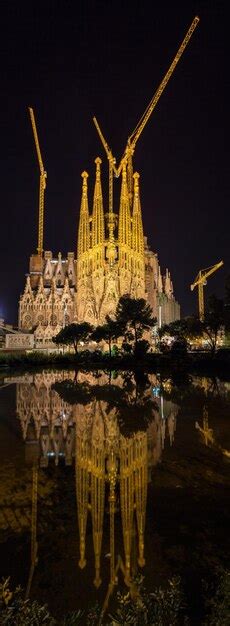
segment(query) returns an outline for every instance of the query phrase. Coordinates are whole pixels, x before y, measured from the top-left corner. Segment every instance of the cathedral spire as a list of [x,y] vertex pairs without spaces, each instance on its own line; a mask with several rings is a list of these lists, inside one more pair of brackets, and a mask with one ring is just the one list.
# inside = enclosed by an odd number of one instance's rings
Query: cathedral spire
[[83,180],[82,189],[82,195],[80,211],[80,216],[78,234],[78,260],[86,252],[88,252],[90,245],[90,241],[89,218],[88,199],[88,195],[87,182],[88,174],[85,170],[81,175]]
[[144,246],[143,227],[142,220],[140,199],[139,190],[139,175],[136,171],[133,176],[134,182],[134,198],[133,207],[132,230],[132,247],[133,251],[138,253],[143,254],[144,250]]
[[124,260],[126,259],[126,255],[129,250],[131,246],[131,224],[130,207],[128,191],[126,167],[124,165],[122,172],[122,181],[120,201],[119,219],[118,238],[119,245],[120,249],[120,260],[122,267],[124,264]]
[[94,192],[93,212],[92,217],[92,246],[104,246],[104,222],[103,201],[101,183],[101,174],[100,170],[101,160],[98,156],[95,160],[96,168],[96,178]]
[[134,187],[133,212],[132,217],[132,270],[133,274],[132,279],[132,295],[136,298],[145,297],[145,273],[144,250],[144,240],[142,219],[139,189],[139,175],[137,172],[133,175]]
[[165,293],[169,298],[171,295],[171,283],[170,274],[168,270],[169,269],[166,269],[165,282]]
[[163,291],[163,283],[162,278],[160,265],[159,264],[158,271],[158,292],[160,295]]

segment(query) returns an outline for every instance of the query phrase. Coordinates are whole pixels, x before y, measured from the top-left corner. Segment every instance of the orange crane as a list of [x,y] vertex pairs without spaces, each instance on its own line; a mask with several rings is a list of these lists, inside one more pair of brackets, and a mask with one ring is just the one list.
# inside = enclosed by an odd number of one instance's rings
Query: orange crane
[[199,316],[200,320],[204,320],[204,287],[207,283],[207,278],[211,275],[221,267],[223,266],[223,261],[221,261],[216,264],[208,268],[200,270],[197,275],[194,281],[191,285],[190,287],[192,291],[193,291],[195,287],[198,287],[198,296]]
[[[107,143],[99,126],[97,119],[94,116],[93,120],[107,155],[109,161],[110,181],[110,188],[112,188],[113,180],[113,172],[117,178],[119,177],[124,166],[128,165],[128,182],[130,187],[132,180],[132,158],[135,150],[136,144],[143,130],[149,119],[170,79],[173,72],[185,49],[193,33],[199,22],[199,17],[195,17],[180,46],[167,72],[149,104],[131,135],[128,138],[125,150],[117,169],[116,166],[116,160],[113,156],[112,152]],[[112,198],[112,193],[110,189],[110,195]]]
[[45,171],[41,155],[40,147],[38,137],[35,119],[33,109],[29,106],[29,111],[32,127],[38,160],[40,171],[39,199],[39,208],[38,231],[38,240],[37,251],[39,256],[42,256],[43,252],[44,223],[44,194],[46,187],[47,172]]

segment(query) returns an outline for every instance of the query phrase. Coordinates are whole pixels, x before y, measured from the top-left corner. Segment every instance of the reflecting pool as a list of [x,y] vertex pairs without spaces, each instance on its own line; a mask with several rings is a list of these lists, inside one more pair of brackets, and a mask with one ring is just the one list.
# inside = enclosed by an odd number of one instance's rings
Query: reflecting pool
[[191,377],[184,379],[140,372],[86,372],[70,370],[44,370],[36,373],[30,372],[15,376],[1,374],[0,385],[0,576],[10,576],[13,584],[22,584],[26,595],[48,604],[52,612],[58,616],[70,610],[99,602],[103,612],[112,607],[117,590],[132,589],[138,570],[144,574],[146,589],[165,584],[174,574],[181,575],[187,599],[193,596],[193,615],[199,614],[199,598],[202,578],[209,577],[210,568],[226,565],[229,528],[228,495],[230,383],[214,379]]

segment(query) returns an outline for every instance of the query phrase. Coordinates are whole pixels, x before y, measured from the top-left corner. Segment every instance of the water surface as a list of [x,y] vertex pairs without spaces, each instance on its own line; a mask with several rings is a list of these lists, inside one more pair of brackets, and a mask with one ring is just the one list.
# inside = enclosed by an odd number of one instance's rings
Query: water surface
[[201,579],[210,577],[210,571],[227,564],[227,545],[229,532],[228,493],[230,384],[216,379],[191,377],[184,380],[152,374],[125,372],[76,372],[72,370],[45,370],[37,373],[30,372],[16,376],[1,375],[0,387],[0,576],[10,576],[13,584],[21,584],[32,597],[47,603],[55,615],[99,602],[104,611],[112,608],[117,589],[131,590],[137,571],[143,572],[147,589],[166,584],[171,575],[180,574],[192,615],[197,619],[201,610]]

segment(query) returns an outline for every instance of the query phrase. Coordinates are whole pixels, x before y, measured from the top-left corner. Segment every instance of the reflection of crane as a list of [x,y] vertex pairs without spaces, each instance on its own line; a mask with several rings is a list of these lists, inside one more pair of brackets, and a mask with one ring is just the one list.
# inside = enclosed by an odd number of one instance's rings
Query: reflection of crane
[[29,107],[29,110],[31,121],[34,138],[37,154],[39,164],[40,172],[40,176],[39,199],[39,210],[38,233],[38,244],[37,249],[38,255],[42,256],[43,251],[43,247],[44,213],[44,193],[46,186],[46,182],[47,174],[44,168],[43,162],[42,160],[38,137],[37,132],[35,119],[33,109]]
[[128,165],[128,176],[129,194],[133,195],[131,190],[132,178],[132,159],[137,142],[156,105],[168,82],[194,31],[199,21],[199,17],[195,17],[168,70],[149,104],[133,132],[128,139],[126,147],[118,168],[115,165],[116,161],[104,137],[95,116],[93,119],[99,135],[107,155],[109,161],[110,181],[110,194],[111,196],[113,171],[116,177],[119,177],[124,166]]
[[198,286],[198,295],[199,311],[199,315],[201,321],[204,317],[204,295],[203,291],[204,287],[207,283],[207,278],[211,275],[217,270],[221,267],[223,266],[223,261],[220,261],[220,262],[206,269],[204,269],[200,270],[194,281],[191,285],[191,290],[194,290],[195,287]]
[[206,446],[212,446],[214,447],[222,453],[225,457],[230,458],[230,451],[222,447],[216,440],[213,431],[214,430],[209,427],[209,417],[208,410],[206,406],[204,406],[203,411],[203,423],[202,428],[199,424],[199,422],[195,421],[195,427],[202,435],[204,439],[204,442]]
[[31,523],[31,561],[30,568],[29,577],[26,590],[26,594],[25,596],[27,600],[29,596],[35,568],[37,561],[38,544],[37,543],[37,507],[38,485],[38,468],[37,463],[38,462],[34,461],[32,473],[32,500]]

